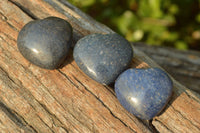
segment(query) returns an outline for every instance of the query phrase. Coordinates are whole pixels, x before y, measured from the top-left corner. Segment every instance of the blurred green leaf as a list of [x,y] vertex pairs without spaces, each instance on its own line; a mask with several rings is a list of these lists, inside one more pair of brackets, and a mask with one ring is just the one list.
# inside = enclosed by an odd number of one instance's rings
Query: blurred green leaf
[[160,6],[161,8],[161,0],[143,0],[139,2],[139,7],[138,14],[143,17],[149,17],[158,18],[162,16],[162,12]]
[[170,5],[169,9],[169,13],[175,15],[173,14],[177,14],[179,11],[179,9],[177,5],[173,4],[171,5]]
[[182,49],[186,49],[191,48],[196,50],[200,50],[200,33],[199,35],[200,27],[200,0],[165,0],[167,1],[161,0],[103,0],[70,0],[68,1],[80,8],[99,21],[107,25],[130,41],[142,41],[148,44],[153,45],[162,45],[171,46],[175,48]]
[[178,49],[183,50],[187,50],[188,48],[187,44],[183,41],[178,41],[175,43],[175,47]]
[[200,12],[196,17],[196,20],[199,24],[200,22]]
[[119,29],[119,30],[122,34],[126,34],[130,29],[131,31],[132,26],[137,25],[137,19],[135,15],[134,16],[133,12],[129,11],[125,11],[123,14],[116,19],[115,18],[115,23],[116,23]]

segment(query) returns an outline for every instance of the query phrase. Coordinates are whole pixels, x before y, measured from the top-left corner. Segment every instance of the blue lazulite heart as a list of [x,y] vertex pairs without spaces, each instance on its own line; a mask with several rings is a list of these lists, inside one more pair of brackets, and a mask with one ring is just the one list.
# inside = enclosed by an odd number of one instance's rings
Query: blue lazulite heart
[[119,35],[117,34],[94,34],[86,36],[85,37],[79,40],[75,46],[73,55],[76,62],[80,69],[90,77],[98,82],[102,83],[103,84],[109,84],[114,82],[118,75],[126,69],[132,60],[133,52],[132,48],[128,41]]
[[48,69],[53,69],[57,68],[62,64],[68,53],[71,44],[72,36],[72,28],[70,24],[66,21],[62,19],[55,17],[51,17],[40,20],[37,20],[30,22],[23,27],[18,36],[17,42],[20,53],[28,60],[32,63],[40,67]]
[[158,68],[150,68],[148,69],[129,69],[122,73],[118,78],[115,83],[115,90],[117,97],[119,101],[125,109],[127,109],[129,112],[142,119],[148,120],[151,119],[159,113],[163,108],[166,104],[170,97],[172,93],[173,84],[171,80],[165,72]]

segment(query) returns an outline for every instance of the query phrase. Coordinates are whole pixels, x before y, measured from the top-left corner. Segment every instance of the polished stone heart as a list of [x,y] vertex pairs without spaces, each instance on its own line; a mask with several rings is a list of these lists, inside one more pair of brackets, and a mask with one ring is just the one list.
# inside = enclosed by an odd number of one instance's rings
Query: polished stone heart
[[121,36],[117,34],[94,34],[86,36],[85,37],[79,40],[75,46],[73,55],[76,62],[80,69],[90,77],[100,83],[105,84],[109,84],[113,82],[114,82],[118,75],[126,69],[132,60],[133,52],[132,48],[128,41]]
[[141,119],[149,120],[151,119],[159,113],[160,113],[168,101],[172,93],[173,84],[171,80],[166,73],[162,70],[158,68],[150,68],[148,69],[129,69],[122,73],[117,79],[115,83],[115,91],[118,99],[122,106],[130,112]]
[[28,60],[32,63],[40,67],[48,69],[55,69],[59,67],[64,61],[68,53],[69,49],[71,45],[72,35],[72,28],[70,24],[66,21],[62,19],[55,17],[49,17],[44,19],[32,21],[25,25],[19,33],[17,41],[18,48],[21,54]]

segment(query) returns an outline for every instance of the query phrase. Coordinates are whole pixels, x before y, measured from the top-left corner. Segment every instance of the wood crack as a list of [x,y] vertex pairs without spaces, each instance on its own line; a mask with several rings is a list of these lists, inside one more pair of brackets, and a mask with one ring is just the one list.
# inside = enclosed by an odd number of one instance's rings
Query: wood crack
[[69,111],[69,112],[73,118],[77,121],[82,125],[88,129],[90,131],[92,130],[83,122],[72,113]]
[[7,115],[18,127],[22,128],[25,132],[36,133],[37,133],[36,129],[35,129],[24,120],[23,117],[22,117],[14,111],[7,107],[1,102],[0,103],[0,108],[6,115],[7,113]]
[[185,91],[183,92],[190,98],[198,103],[200,103],[199,98],[198,100],[194,98],[194,97],[187,93],[189,92]]
[[[172,130],[167,127],[167,126],[157,119],[153,120],[159,123],[169,131],[169,132],[174,133]],[[157,130],[155,126],[152,124],[153,127]],[[157,131],[158,133],[160,132],[158,131]]]
[[113,117],[119,120],[123,125],[127,127],[132,131],[135,133],[136,133],[136,131],[130,127],[119,118],[115,115],[113,113],[110,109],[110,108],[105,105],[103,101],[94,94],[92,93],[94,92],[92,92],[83,84],[74,76],[72,77],[80,84],[91,94],[105,107],[110,113]]
[[63,75],[69,82],[70,80],[71,85],[72,84],[77,88],[79,88],[79,86],[74,83],[65,73],[60,70],[57,71],[61,73],[61,75]]
[[49,128],[52,133],[55,133],[52,128],[48,126],[42,118],[38,115],[37,114],[38,117],[45,125],[46,126]]
[[[57,71],[59,72],[66,78],[67,78],[68,81],[70,81],[70,83],[74,85],[78,90],[79,88],[79,86],[74,83],[66,74],[59,70]],[[72,116],[72,117],[78,121],[78,122],[86,127],[90,130],[92,129],[90,129],[86,126],[85,126],[84,122],[81,121],[77,118],[76,117],[73,113],[72,114],[70,110],[69,112]]]
[[[4,35],[9,39],[15,42],[17,41],[12,37],[9,35],[5,33],[2,34]],[[7,41],[2,38],[4,37],[1,37],[3,40],[4,41],[10,46],[10,45]]]
[[[66,108],[56,99],[58,98],[53,97],[55,96],[51,94],[46,86],[32,73],[32,74],[38,81],[45,89],[54,99],[61,107],[62,109],[66,110]],[[56,119],[57,117],[51,113],[50,112],[45,105],[40,102],[38,102],[47,112],[53,116],[55,116]],[[83,123],[74,116],[73,113],[71,113],[68,109],[68,114],[69,112],[71,116],[80,123],[84,125],[84,123]],[[78,131],[80,130],[75,127],[76,126],[71,125]],[[69,119],[64,116],[64,117],[66,120]],[[66,131],[70,131],[65,128],[64,129]],[[69,79],[70,82],[74,82],[72,81],[68,78],[66,79]],[[57,120],[62,123],[58,118]],[[63,76],[67,77],[66,75]]]
[[[46,107],[46,105],[42,104],[42,103],[38,102],[41,105],[41,107],[43,107],[45,111],[51,116],[53,123],[56,127],[62,127],[62,129],[64,129],[66,132],[68,132],[68,129],[65,128],[65,127],[62,126],[64,126],[62,123],[57,117],[55,114],[53,114],[48,110],[48,108]],[[55,121],[57,121],[56,123]],[[52,127],[49,127],[52,128]],[[58,123],[59,122],[59,123]]]
[[116,96],[116,95],[113,88],[110,87],[105,85],[106,89],[109,90],[110,93],[114,95],[113,96],[117,97]]
[[[24,86],[22,84],[20,80],[20,84],[15,82],[7,73],[7,72],[0,67],[1,70],[5,72],[5,77],[6,75],[8,79],[20,88],[21,88],[20,90],[24,92],[24,95],[21,95],[29,104],[36,112],[38,110],[34,107],[37,105],[32,105],[34,104],[30,101],[37,101],[37,104],[42,105],[40,106],[44,108],[45,111],[51,115],[53,115],[45,108],[43,107],[45,106],[41,106],[43,105],[36,99],[34,97],[30,92],[26,90]],[[50,127],[45,123],[41,117],[37,115],[38,117],[44,124],[45,125],[53,132],[54,132],[51,127]],[[58,120],[60,122],[59,119],[57,119],[55,116],[56,120]],[[13,88],[11,85],[10,88]],[[9,83],[8,85],[10,85]],[[32,100],[29,100],[30,99]]]
[[14,30],[18,32],[20,31],[16,28],[14,27],[16,26],[14,26],[10,23],[6,21],[7,24]]
[[174,105],[171,105],[172,109],[176,112],[181,115],[182,118],[186,120],[192,125],[198,129],[200,132],[200,127],[197,126],[193,123],[187,118],[179,111],[172,106]]
[[35,13],[33,13],[28,9],[24,7],[22,7],[24,6],[20,4],[20,3],[12,1],[13,0],[7,0],[19,8],[26,14],[28,14],[26,15],[33,19],[40,19],[38,17],[33,14]]
[[1,20],[6,21],[8,20],[6,16],[1,12],[0,13],[1,17],[2,15]]

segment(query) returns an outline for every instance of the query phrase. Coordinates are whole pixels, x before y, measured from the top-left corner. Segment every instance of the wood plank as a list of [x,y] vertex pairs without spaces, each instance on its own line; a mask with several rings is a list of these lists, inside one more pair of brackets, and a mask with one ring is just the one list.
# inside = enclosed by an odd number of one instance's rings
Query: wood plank
[[[89,88],[80,82],[76,77],[83,76],[79,79],[90,81],[81,71],[74,67],[75,63],[69,58],[72,62],[64,67],[60,70],[54,70],[52,71],[41,69],[31,64],[23,58],[17,49],[16,42],[18,32],[14,29],[19,29],[28,22],[30,21],[30,17],[27,16],[27,22],[19,21],[21,19],[14,15],[10,16],[9,14],[14,14],[15,11],[25,15],[22,11],[10,2],[6,1],[1,1],[0,13],[6,15],[7,19],[4,20],[0,19],[1,29],[1,54],[0,58],[1,70],[1,100],[10,110],[14,110],[21,117],[37,132],[55,132],[59,131],[84,132],[103,131],[107,132],[111,131],[116,132],[120,131],[123,132],[149,132],[149,129],[143,125],[140,121],[126,113],[120,113],[126,111],[119,104],[115,96],[105,87],[96,83],[92,84]],[[113,108],[118,111],[120,116],[127,120],[125,122],[113,114],[107,104],[112,104]],[[96,89],[96,91],[101,91],[100,95],[96,96],[97,93],[93,94],[92,89]],[[21,25],[9,24],[10,21],[18,21]],[[105,103],[100,99],[101,95],[109,102]],[[105,97],[108,93],[111,97]],[[2,10],[4,6],[7,10]]]
[[178,81],[182,84],[186,86],[188,88],[200,93],[200,52],[196,51],[188,50],[186,51],[173,49],[173,48],[157,46],[152,46],[146,45],[142,43],[134,43],[134,46],[138,49],[144,52],[151,58],[155,61],[161,66],[169,73]]
[[[199,95],[192,92],[173,79],[174,84],[173,95],[167,107],[160,116],[154,118],[153,121],[147,122],[139,120],[124,109],[118,102],[112,87],[102,85],[88,78],[77,66],[73,59],[71,53],[62,69],[56,70],[45,70],[37,67],[31,64],[23,58],[17,49],[16,42],[17,36],[19,31],[25,24],[33,19],[44,18],[50,16],[55,16],[63,18],[69,21],[72,25],[74,29],[74,43],[83,36],[92,33],[109,33],[114,32],[107,27],[95,21],[67,2],[63,0],[33,0],[6,0],[0,2],[0,77],[0,97],[3,107],[13,113],[17,121],[18,119],[23,126],[15,123],[9,130],[18,129],[30,132],[148,132],[157,131],[162,132],[166,131],[171,132],[184,132],[188,131],[195,132],[199,132],[200,104]],[[152,66],[153,67],[159,67],[153,61],[142,52],[135,48],[135,56],[132,63],[132,67],[137,67],[139,68]],[[1,123],[0,128],[4,130],[6,126],[6,121],[14,121],[8,114],[5,119],[0,118]],[[0,114],[5,115],[5,110]]]

